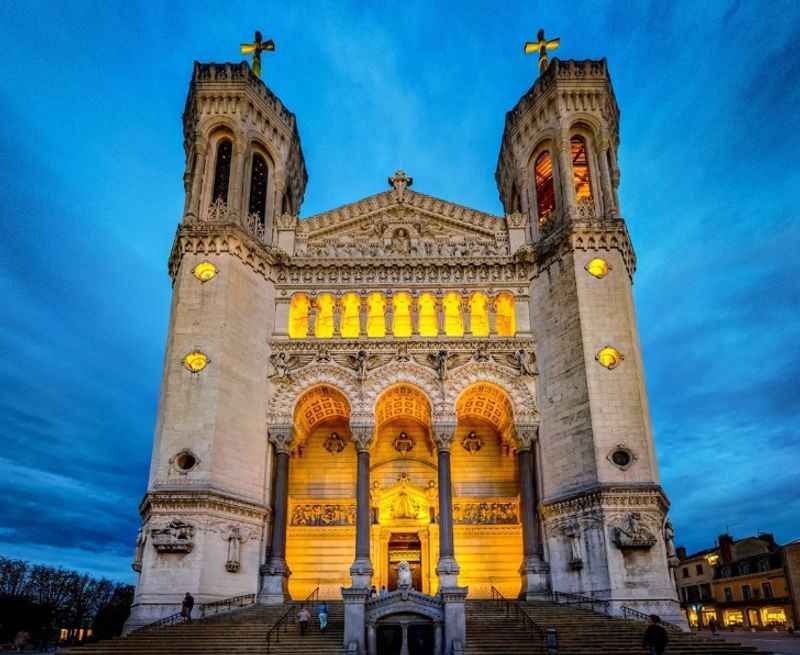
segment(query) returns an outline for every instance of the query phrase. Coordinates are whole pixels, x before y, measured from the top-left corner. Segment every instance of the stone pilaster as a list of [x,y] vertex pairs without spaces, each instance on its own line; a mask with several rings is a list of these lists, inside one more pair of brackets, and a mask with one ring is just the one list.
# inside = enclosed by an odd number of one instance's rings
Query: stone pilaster
[[523,539],[523,561],[520,568],[521,582],[520,598],[527,600],[532,600],[545,594],[549,588],[549,567],[541,557],[542,549],[539,532],[537,483],[536,482],[535,448],[538,437],[538,425],[519,425],[516,432],[520,490],[520,511]]
[[263,571],[262,585],[259,595],[259,602],[263,604],[281,604],[289,599],[287,584],[291,572],[285,560],[288,504],[288,478],[289,458],[292,442],[292,425],[276,425],[269,428],[269,439],[273,446],[275,455],[275,490],[270,555],[269,559]]
[[571,149],[569,131],[563,130],[557,143],[558,151],[559,177],[563,199],[562,208],[562,216],[575,217],[577,213],[577,204],[575,196],[572,165],[571,160]]
[[357,499],[356,520],[356,546],[355,559],[350,570],[353,589],[369,589],[373,572],[372,564],[370,558],[370,500],[369,496],[370,476],[370,447],[373,439],[374,425],[370,423],[353,423],[351,427],[352,436],[357,452],[357,486],[356,495]]

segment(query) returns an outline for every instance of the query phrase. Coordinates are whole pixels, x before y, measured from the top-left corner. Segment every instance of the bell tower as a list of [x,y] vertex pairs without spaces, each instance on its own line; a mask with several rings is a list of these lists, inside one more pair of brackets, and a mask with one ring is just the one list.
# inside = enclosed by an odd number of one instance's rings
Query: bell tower
[[[497,184],[506,213],[521,212],[527,219],[527,242],[514,256],[534,262],[534,273],[530,288],[531,312],[539,371],[538,394],[541,419],[538,444],[540,494],[539,513],[544,529],[552,589],[610,599],[612,608],[626,606],[658,614],[668,621],[683,622],[670,567],[674,565],[671,537],[664,537],[668,501],[660,485],[632,294],[636,260],[618,201],[619,111],[605,60],[548,60],[540,53],[541,76],[507,115],[496,173]],[[531,51],[555,47],[541,36]]]
[[142,519],[133,566],[139,574],[127,631],[177,612],[185,592],[191,593],[198,605],[222,599],[257,594],[271,523],[273,453],[264,424],[270,392],[267,374],[275,311],[274,269],[284,255],[277,250],[277,224],[295,223],[308,178],[294,116],[245,63],[207,64],[195,62],[183,117],[185,158],[185,207],[168,262],[173,293],[158,413],[147,493],[139,506]]

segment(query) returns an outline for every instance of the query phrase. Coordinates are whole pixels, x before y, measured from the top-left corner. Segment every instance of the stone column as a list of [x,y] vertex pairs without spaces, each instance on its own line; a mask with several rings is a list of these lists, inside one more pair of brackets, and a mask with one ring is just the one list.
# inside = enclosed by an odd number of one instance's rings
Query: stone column
[[600,179],[602,192],[603,206],[603,215],[606,217],[612,217],[616,215],[614,203],[612,184],[608,164],[608,155],[609,143],[607,138],[600,141],[597,156],[600,173]]
[[363,297],[359,296],[359,337],[367,337],[368,319],[368,309],[367,296]]
[[243,223],[249,209],[249,198],[243,198],[244,192],[245,157],[246,145],[237,139],[233,143],[232,153],[231,172],[229,183],[229,189],[228,206],[238,213],[240,219]]
[[335,301],[333,311],[334,333],[334,338],[341,337],[341,324],[342,314],[341,295],[336,293],[335,297]]
[[456,420],[437,420],[433,422],[432,431],[438,454],[439,529],[439,560],[436,573],[439,577],[439,592],[444,605],[445,630],[444,653],[452,653],[455,646],[466,647],[465,602],[468,591],[467,587],[458,587],[457,582],[459,567],[455,558],[454,549],[452,505],[452,488],[450,454],[450,448],[456,427]]
[[489,296],[487,304],[487,311],[489,326],[489,335],[497,335],[496,319],[495,298]]
[[290,598],[287,589],[288,578],[291,572],[288,567],[285,560],[288,500],[288,481],[289,457],[292,441],[292,425],[281,424],[269,427],[269,440],[273,444],[275,456],[275,480],[270,558],[265,567],[258,601],[263,604],[281,604]]
[[187,214],[187,222],[191,222],[201,214],[200,202],[203,188],[203,182],[207,165],[208,155],[206,142],[197,142],[196,147],[194,166],[194,170],[189,173],[194,176],[191,182],[191,192],[187,196],[188,203]]
[[442,293],[437,293],[435,297],[436,304],[437,326],[437,334],[441,336],[445,335],[445,310],[443,300],[444,297]]
[[569,135],[567,130],[561,132],[561,137],[557,144],[559,151],[559,177],[561,184],[563,198],[562,209],[562,216],[572,218],[576,216],[577,212],[577,205],[575,195],[572,166],[571,161],[571,149]]
[[386,336],[393,336],[393,326],[394,310],[393,306],[392,297],[387,294],[386,299],[387,299],[385,313],[384,317],[385,325],[385,330]]
[[412,325],[411,327],[412,335],[413,336],[419,335],[419,318],[418,295],[413,293],[411,294],[412,300],[411,307],[410,309]]
[[462,307],[462,313],[464,324],[464,332],[465,336],[472,334],[472,330],[471,309],[469,301],[470,294],[466,294],[463,298]]
[[538,424],[517,425],[517,452],[520,487],[520,517],[522,525],[523,545],[523,561],[520,568],[521,584],[520,598],[524,600],[532,600],[546,593],[549,586],[549,566],[542,560],[537,508],[538,498],[535,474],[535,446],[538,436]]
[[308,324],[308,337],[316,337],[316,323],[319,312],[317,306],[317,301],[315,298],[310,299],[309,315]]
[[353,647],[359,655],[365,653],[366,645],[365,607],[368,597],[373,570],[370,559],[370,514],[369,481],[370,447],[373,435],[374,425],[365,421],[353,421],[351,425],[351,434],[357,450],[357,487],[356,538],[355,559],[350,569],[352,587],[341,589],[344,603],[344,647],[346,653]]

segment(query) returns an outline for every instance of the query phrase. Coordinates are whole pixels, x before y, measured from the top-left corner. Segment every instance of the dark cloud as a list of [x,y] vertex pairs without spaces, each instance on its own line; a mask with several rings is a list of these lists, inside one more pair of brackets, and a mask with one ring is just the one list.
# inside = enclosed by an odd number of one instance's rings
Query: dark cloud
[[[531,85],[537,64],[519,54],[519,45],[539,23],[562,40],[561,57],[608,57],[622,114],[622,204],[639,256],[635,294],[663,484],[671,497],[678,538],[690,548],[707,547],[726,525],[737,535],[768,528],[782,541],[798,537],[798,476],[791,464],[800,454],[797,390],[800,385],[800,289],[797,272],[800,232],[796,199],[800,173],[796,165],[800,14],[796,2],[741,3],[682,4],[575,3],[569,6],[502,6],[488,16],[480,3],[462,5],[457,16],[438,4],[413,3],[401,12],[382,6],[288,7],[270,18],[279,52],[265,63],[268,83],[297,115],[310,175],[305,215],[382,190],[387,175],[400,166],[414,176],[417,190],[500,213],[493,175],[505,113]],[[183,151],[180,119],[192,60],[238,60],[237,43],[264,18],[256,2],[233,15],[222,8],[175,11],[170,5],[42,5],[20,3],[3,6],[0,33],[8,45],[0,98],[5,127],[0,133],[0,287],[5,307],[0,344],[0,553],[84,569],[121,579],[131,579],[130,560],[152,443],[170,296],[165,264],[182,205]]]

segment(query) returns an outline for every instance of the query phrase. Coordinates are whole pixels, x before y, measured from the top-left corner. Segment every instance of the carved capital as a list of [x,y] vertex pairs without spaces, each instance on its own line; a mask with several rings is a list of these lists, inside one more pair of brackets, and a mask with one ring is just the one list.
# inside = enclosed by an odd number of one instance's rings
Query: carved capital
[[527,216],[523,213],[513,213],[507,215],[506,218],[507,224],[510,229],[520,229],[524,228],[527,224]]
[[437,450],[442,451],[442,450],[449,451],[454,437],[457,423],[455,419],[448,419],[444,420],[434,420],[432,423],[432,428],[431,432],[433,441],[436,444]]
[[529,424],[520,424],[516,426],[516,434],[517,450],[519,451],[530,450],[538,439],[539,429],[539,423],[531,423]]
[[286,213],[279,215],[276,219],[276,225],[279,230],[291,230],[295,229],[297,222],[297,218],[291,214]]
[[374,423],[368,422],[351,422],[351,437],[358,452],[368,452],[371,446],[375,427]]
[[293,429],[291,425],[287,424],[277,424],[269,426],[268,431],[269,441],[274,445],[277,452],[287,454],[291,451],[293,436]]

